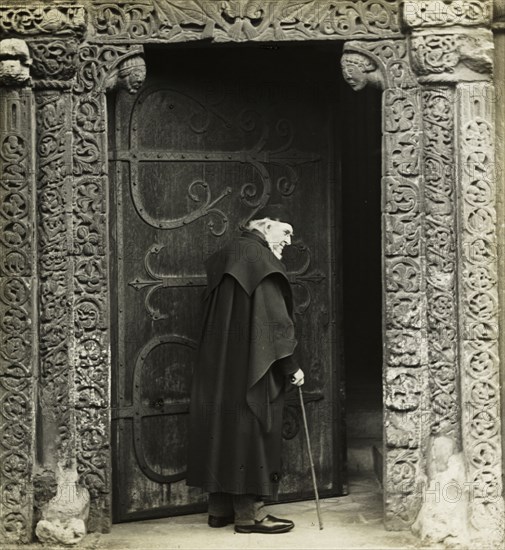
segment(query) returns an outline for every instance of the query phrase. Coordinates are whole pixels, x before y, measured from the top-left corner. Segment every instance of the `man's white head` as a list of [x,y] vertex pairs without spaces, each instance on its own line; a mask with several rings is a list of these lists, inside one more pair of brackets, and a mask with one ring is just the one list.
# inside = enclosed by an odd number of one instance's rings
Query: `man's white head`
[[257,230],[264,236],[271,251],[279,259],[283,258],[282,257],[284,247],[291,244],[291,240],[293,236],[293,227],[290,223],[291,219],[285,208],[280,205],[267,206],[260,210],[252,220],[247,224],[247,228]]
[[291,245],[291,239],[293,235],[293,228],[291,224],[275,220],[267,219],[266,220],[264,235],[269,247],[273,253],[278,259],[282,258],[284,246]]

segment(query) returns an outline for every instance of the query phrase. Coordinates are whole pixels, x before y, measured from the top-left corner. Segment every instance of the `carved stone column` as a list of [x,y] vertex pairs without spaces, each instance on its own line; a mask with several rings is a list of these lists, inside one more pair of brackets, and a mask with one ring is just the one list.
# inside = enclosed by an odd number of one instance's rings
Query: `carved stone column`
[[348,83],[357,91],[369,83],[383,88],[383,168],[382,187],[384,320],[383,325],[384,349],[383,384],[384,400],[384,501],[386,526],[390,529],[406,529],[414,522],[421,504],[418,482],[424,470],[425,411],[429,409],[427,388],[428,378],[428,352],[424,214],[424,192],[421,149],[422,137],[421,92],[410,68],[405,39],[372,42],[346,42],[342,59],[343,74]]
[[[425,466],[424,476],[419,486],[423,504],[413,529],[424,538],[430,529],[432,538],[441,541],[466,542],[468,494],[465,490],[465,474],[464,457],[461,451],[461,410],[459,342],[457,287],[458,276],[457,237],[457,207],[455,161],[454,89],[426,84],[421,90],[421,103],[423,123],[422,156],[424,175],[424,201],[425,219],[427,327],[428,341],[428,385],[429,407],[425,415],[427,433],[424,462]],[[458,494],[459,499],[452,496],[454,492]]]
[[75,374],[75,368],[72,358],[73,328],[72,295],[72,281],[73,267],[71,198],[72,194],[72,122],[73,102],[71,87],[75,73],[78,42],[75,38],[49,40],[33,40],[29,44],[34,62],[32,70],[36,97],[37,147],[37,220],[39,229],[38,248],[39,283],[39,330],[40,370],[38,390],[38,416],[37,427],[39,443],[37,456],[36,495],[36,535],[42,542],[72,544],[82,539],[86,532],[86,523],[89,507],[89,494],[78,482],[76,458],[76,429],[73,387]]
[[26,42],[16,39],[7,39],[0,41],[0,297],[0,543],[26,543],[31,541],[33,500],[33,480],[35,419],[34,392],[36,369],[37,306],[36,302],[37,276],[35,257],[36,252],[34,142],[34,101],[29,72],[31,61]]

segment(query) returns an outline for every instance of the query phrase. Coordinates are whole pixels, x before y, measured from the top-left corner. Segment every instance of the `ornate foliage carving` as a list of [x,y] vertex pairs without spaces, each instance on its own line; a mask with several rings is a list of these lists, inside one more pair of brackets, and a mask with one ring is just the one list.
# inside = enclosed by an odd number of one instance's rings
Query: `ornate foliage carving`
[[461,148],[459,162],[459,172],[461,201],[458,214],[461,231],[460,244],[462,271],[459,283],[462,370],[462,423],[469,428],[462,433],[473,494],[470,500],[470,519],[476,541],[503,541],[503,503],[501,483],[500,396],[498,354],[497,299],[497,255],[495,198],[496,188],[494,170],[493,142],[494,130],[493,87],[488,83],[458,84],[459,109],[458,118]]
[[[415,484],[422,462],[426,425],[433,435],[443,433],[458,441],[461,436],[457,422],[462,406],[472,428],[463,445],[473,466],[469,479],[474,482],[476,499],[471,500],[473,524],[478,529],[484,529],[486,513],[491,516],[496,540],[503,536],[498,519],[503,512],[500,490],[499,394],[497,382],[496,271],[495,213],[493,203],[494,187],[486,177],[492,165],[491,114],[487,118],[482,114],[491,94],[485,84],[473,85],[479,96],[463,98],[449,90],[427,88],[421,93],[405,62],[409,83],[391,80],[382,57],[374,52],[375,44],[350,42],[344,48],[344,76],[357,90],[367,83],[384,86],[384,188],[385,318],[385,422],[387,489],[385,501],[386,520],[391,528],[404,528],[413,522],[421,504],[419,487]],[[431,81],[436,74],[441,81],[463,80],[477,74],[477,79],[489,78],[490,63],[487,50],[476,53],[465,45],[480,37],[476,31],[470,39],[446,32],[449,46],[443,47],[437,37],[416,35],[412,41],[412,50],[420,80]],[[459,280],[459,294],[463,296],[461,311],[457,310],[455,178],[454,173],[454,103],[457,99],[476,113],[466,115],[460,125],[466,132],[460,180],[467,185],[461,193],[463,200],[459,215],[459,227],[466,227],[460,247],[466,257]],[[459,390],[458,355],[463,358],[462,384],[468,384],[461,397]],[[429,408],[423,404],[423,388],[430,388]],[[457,342],[463,337],[460,354]]]
[[99,92],[95,94],[76,95],[73,122],[73,173],[74,181],[72,199],[73,237],[73,267],[74,339],[73,362],[75,366],[75,406],[78,411],[76,415],[76,448],[80,480],[89,491],[91,499],[88,530],[107,530],[109,521],[108,515],[110,506],[109,471],[109,378],[110,374],[108,288],[106,240],[107,223],[105,214],[107,192],[106,175],[105,94]]
[[367,84],[383,88],[409,88],[417,86],[416,79],[412,73],[405,39],[398,40],[383,40],[376,42],[353,41],[345,43],[342,59],[343,77],[354,90],[360,90]]
[[[283,0],[276,2],[265,0],[227,0],[220,2],[201,0],[117,0],[96,0],[88,6],[92,24],[90,28],[101,42],[112,40],[136,41],[153,39],[173,42],[212,38],[216,41],[338,39],[369,37],[387,37],[399,35],[397,0]],[[0,35],[40,36],[49,35],[83,35],[86,30],[87,15],[83,6],[63,3],[55,6],[38,4],[31,7],[20,1],[9,7],[0,7]]]
[[201,0],[185,0],[119,1],[99,0],[93,3],[92,12],[93,28],[101,40],[113,39],[136,40],[168,40],[172,42],[211,38],[217,41],[334,39],[393,36],[399,33],[397,18],[397,0],[283,0],[276,2],[265,0],[227,0],[220,2]]
[[15,543],[26,543],[31,541],[33,499],[31,486],[34,457],[34,370],[34,322],[35,308],[33,296],[35,273],[33,262],[34,194],[34,180],[32,126],[33,95],[29,89],[2,89],[0,91],[0,217],[1,223],[0,238],[0,492],[2,500],[0,507],[0,541]]
[[[399,527],[411,525],[414,521],[421,504],[421,495],[418,489],[417,483],[422,471],[421,453],[415,448],[389,449],[386,465],[385,506],[385,520],[389,526],[395,526]],[[419,420],[415,419],[415,424],[418,425]]]
[[76,93],[103,92],[107,89],[113,88],[119,78],[124,78],[127,89],[132,92],[136,92],[142,83],[145,76],[145,65],[141,59],[143,50],[141,46],[99,46],[86,44],[79,49],[78,58],[78,68],[77,81],[74,89]]
[[86,29],[86,14],[83,7],[72,3],[53,5],[45,5],[39,2],[27,6],[25,2],[9,2],[14,5],[0,7],[0,36],[6,35],[13,36],[17,35],[26,36],[57,34],[67,35],[71,34],[82,35]]
[[421,99],[419,89],[391,87],[385,90],[383,97],[384,134],[383,193],[383,227],[385,274],[385,363],[384,367],[386,482],[385,515],[389,528],[404,529],[413,523],[421,503],[415,483],[422,463],[423,397],[427,382],[426,295],[422,193],[422,181],[420,152],[421,130]]
[[425,27],[445,27],[457,25],[467,26],[486,25],[490,23],[492,10],[492,0],[407,0],[403,2],[402,11],[402,20],[407,26],[412,28]]
[[[480,533],[476,538],[482,541],[486,514],[491,518],[494,539],[501,541],[503,505],[500,492],[499,394],[495,322],[497,315],[494,185],[488,176],[492,166],[492,115],[485,108],[492,96],[486,84],[459,85],[457,96],[464,108],[460,123],[464,144],[461,163],[462,198],[458,225],[463,228],[460,246],[464,258],[459,279],[459,293],[463,298],[460,312],[456,308],[456,223],[455,200],[453,107],[456,97],[453,91],[427,88],[422,91],[423,120],[421,124],[421,98],[413,77],[406,89],[388,79],[381,56],[375,56],[373,44],[352,42],[345,45],[343,63],[345,79],[358,90],[368,82],[384,85],[384,176],[385,330],[385,422],[387,489],[385,503],[386,519],[390,528],[401,528],[413,523],[421,503],[415,480],[423,458],[424,422],[433,434],[446,434],[458,441],[461,436],[458,425],[461,398],[464,411],[463,424],[472,428],[464,438],[464,447],[472,466],[469,478],[474,484],[476,498],[470,499],[473,525]],[[468,35],[446,33],[442,35],[417,34],[412,40],[412,56],[420,80],[448,82],[468,79],[486,79],[491,68],[489,50],[476,50],[476,43],[489,44],[487,32],[473,31]],[[427,386],[431,391],[427,418],[423,413],[423,390]],[[463,359],[463,396],[459,391],[458,355]],[[463,338],[460,355],[457,343]]]
[[411,37],[411,51],[413,67],[421,82],[454,82],[484,80],[488,80],[492,71],[493,61],[493,44],[492,31],[485,29],[469,29],[464,33],[450,29],[439,31],[436,35],[431,31],[418,31]]
[[70,94],[63,94],[57,91],[37,92],[37,145],[38,217],[39,235],[38,239],[39,279],[39,342],[40,363],[39,396],[44,431],[55,434],[54,446],[60,460],[72,458],[74,447],[72,422],[71,395],[72,374],[69,362],[69,351],[71,343],[71,265],[69,246],[70,237],[69,202],[71,159],[68,136],[71,125],[72,102]]
[[454,179],[454,115],[453,108],[455,97],[452,89],[425,88],[422,93],[424,130],[423,148],[424,152],[425,190],[426,257],[427,261],[426,286],[428,305],[429,377],[431,409],[430,430],[432,435],[451,435],[457,443],[460,439],[458,389],[459,373],[458,369],[456,291],[456,263],[455,225],[456,221]]

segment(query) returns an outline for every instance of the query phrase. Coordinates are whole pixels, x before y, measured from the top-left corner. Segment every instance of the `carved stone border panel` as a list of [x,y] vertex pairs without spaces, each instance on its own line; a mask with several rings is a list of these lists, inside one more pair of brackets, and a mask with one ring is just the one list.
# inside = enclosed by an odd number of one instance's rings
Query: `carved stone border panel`
[[[420,512],[413,529],[438,543],[448,536],[482,545],[503,543],[503,502],[501,494],[501,453],[498,355],[495,188],[493,178],[493,90],[485,81],[490,79],[492,42],[488,31],[482,29],[450,30],[416,31],[409,41],[409,53],[417,76],[397,82],[390,75],[394,56],[385,57],[379,43],[349,42],[344,46],[343,73],[350,85],[358,90],[368,83],[384,88],[383,176],[385,340],[384,380],[385,430],[385,508],[387,525],[394,529],[408,527]],[[472,523],[468,533],[452,533],[450,525],[426,505],[420,506],[438,478],[433,469],[434,454],[448,448],[454,470],[466,505],[457,512],[465,525],[467,506]],[[417,80],[425,86],[417,89]]]
[[383,146],[382,209],[383,229],[384,359],[383,363],[385,519],[389,529],[406,529],[414,522],[421,505],[421,496],[418,490],[418,481],[424,469],[423,456],[423,439],[424,431],[423,412],[427,407],[426,399],[428,351],[426,311],[424,192],[422,165],[422,123],[421,92],[411,72],[405,40],[375,42],[346,42],[342,62],[344,76],[353,89],[359,89],[368,83],[383,88]]
[[64,94],[57,90],[36,92],[37,152],[37,201],[39,234],[38,241],[39,285],[39,358],[40,372],[38,390],[41,430],[47,434],[51,434],[51,444],[46,446],[41,460],[49,466],[59,461],[70,461],[74,455],[75,435],[71,397],[72,393],[73,375],[69,359],[72,329],[71,290],[71,255],[72,237],[68,211],[72,183],[70,177],[71,159],[69,133],[73,99],[69,93]]
[[459,421],[459,374],[456,285],[457,271],[456,242],[456,213],[454,131],[454,111],[455,93],[453,88],[443,87],[427,87],[422,90],[423,132],[423,160],[425,191],[426,284],[429,360],[429,430],[431,435],[443,435],[453,437],[457,448],[461,446]]
[[107,241],[107,199],[106,170],[107,154],[105,94],[97,90],[93,93],[79,94],[75,96],[73,119],[73,191],[71,201],[73,224],[73,277],[74,345],[72,361],[75,367],[76,447],[79,474],[81,481],[90,493],[91,502],[88,529],[92,531],[109,529],[110,503],[110,432],[109,387],[110,374],[109,325]]
[[35,36],[64,35],[83,35],[87,28],[87,22],[86,11],[83,5],[86,0],[80,5],[73,2],[51,2],[44,5],[42,2],[34,2],[29,4],[25,1],[19,0],[10,1],[8,6],[0,6],[0,37],[7,36],[11,37],[20,36],[24,38]]
[[[9,80],[17,75],[8,70],[6,75],[1,61],[2,74],[0,80],[0,277],[0,520],[0,540],[25,543],[31,541],[33,509],[32,470],[34,462],[35,409],[34,391],[36,340],[36,274],[34,242],[35,238],[35,200],[33,122],[31,115],[33,111],[33,92],[28,88],[23,87],[26,77],[18,82]],[[17,67],[22,71],[28,58]],[[5,89],[6,80],[15,87]],[[12,50],[22,51],[20,45],[16,44]]]
[[417,490],[417,483],[423,470],[423,414],[427,372],[426,294],[423,207],[423,181],[421,162],[421,94],[418,88],[403,89],[391,88],[383,92],[383,200],[384,298],[385,302],[384,325],[384,407],[385,521],[390,529],[405,529],[414,522],[421,503],[421,497]]
[[462,372],[462,410],[463,440],[468,470],[468,479],[471,485],[470,522],[475,531],[475,543],[485,544],[504,542],[504,511],[502,493],[502,470],[499,369],[498,360],[498,295],[497,288],[496,191],[494,157],[494,87],[487,83],[458,84],[457,134],[459,141],[459,155],[458,172],[461,200],[459,210],[461,276],[459,281]]
[[193,40],[210,39],[220,42],[307,40],[323,40],[371,37],[399,36],[398,17],[398,0],[306,0],[302,2],[294,0],[228,0],[223,2],[203,0],[155,0],[123,1],[95,0],[92,5],[91,16],[94,32],[93,40],[106,41],[159,41],[180,42]]
[[402,20],[405,25],[413,28],[432,27],[469,26],[486,25],[490,25],[493,6],[493,0],[404,0],[402,8]]
[[398,19],[398,0],[203,0],[83,0],[78,4],[63,1],[48,5],[27,5],[21,0],[14,0],[9,7],[0,6],[0,37],[4,35],[25,37],[51,35],[81,36],[88,30],[90,40],[100,44],[111,42],[140,43],[151,42],[180,42],[209,39],[219,42],[357,39],[364,38],[394,37],[400,35]]
[[90,531],[108,531],[111,517],[110,472],[110,375],[111,369],[110,348],[108,230],[108,174],[106,90],[118,85],[124,86],[132,93],[138,90],[145,76],[145,64],[141,58],[142,48],[138,46],[109,46],[83,45],[78,52],[79,68],[74,88],[73,129],[73,183],[72,206],[73,230],[73,300],[74,322],[73,363],[75,367],[76,447],[79,478],[89,492],[91,500],[88,527]]

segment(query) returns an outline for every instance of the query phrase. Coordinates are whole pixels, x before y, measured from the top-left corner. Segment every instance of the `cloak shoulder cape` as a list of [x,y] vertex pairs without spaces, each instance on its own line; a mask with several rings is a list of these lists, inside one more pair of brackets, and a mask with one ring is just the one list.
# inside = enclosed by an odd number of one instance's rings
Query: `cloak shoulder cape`
[[228,274],[234,277],[250,297],[262,280],[269,275],[277,275],[284,280],[281,284],[283,293],[288,300],[289,315],[292,315],[292,297],[288,279],[284,264],[271,252],[265,239],[256,232],[244,231],[239,238],[231,241],[224,247],[209,257],[205,263],[207,274],[207,286],[204,296],[204,300],[210,294],[221,281],[224,274]]

